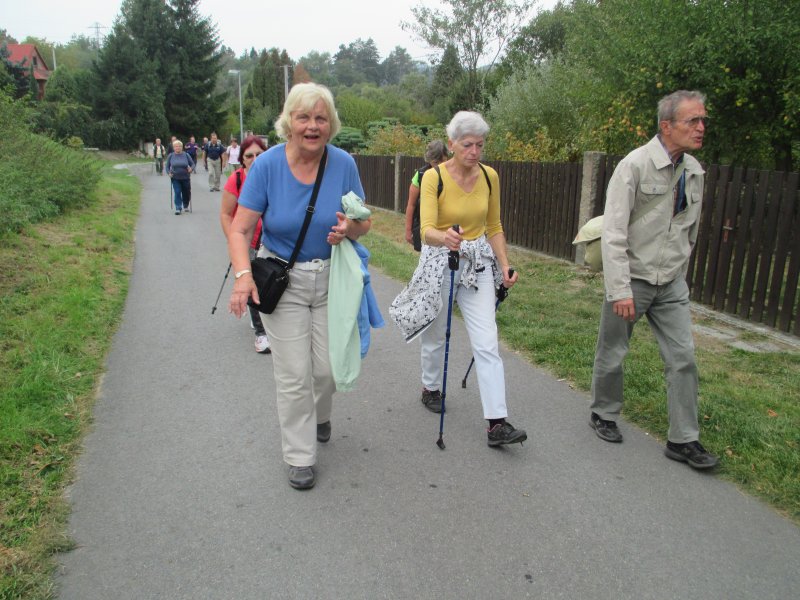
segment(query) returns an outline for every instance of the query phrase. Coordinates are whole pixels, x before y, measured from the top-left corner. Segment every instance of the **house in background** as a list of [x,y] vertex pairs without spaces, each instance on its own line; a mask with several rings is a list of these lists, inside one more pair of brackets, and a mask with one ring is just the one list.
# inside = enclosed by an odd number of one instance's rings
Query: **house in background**
[[38,50],[34,44],[14,44],[8,43],[7,47],[9,54],[8,60],[23,67],[27,70],[33,65],[33,74],[38,86],[37,99],[41,100],[44,94],[45,86],[51,72]]

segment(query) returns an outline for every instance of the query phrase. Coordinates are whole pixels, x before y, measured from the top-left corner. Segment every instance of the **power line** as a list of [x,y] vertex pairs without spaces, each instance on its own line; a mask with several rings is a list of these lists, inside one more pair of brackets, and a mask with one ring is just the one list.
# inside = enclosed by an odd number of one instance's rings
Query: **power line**
[[102,26],[99,22],[96,22],[86,29],[95,29],[95,42],[96,48],[100,48],[100,30],[110,29],[106,26]]

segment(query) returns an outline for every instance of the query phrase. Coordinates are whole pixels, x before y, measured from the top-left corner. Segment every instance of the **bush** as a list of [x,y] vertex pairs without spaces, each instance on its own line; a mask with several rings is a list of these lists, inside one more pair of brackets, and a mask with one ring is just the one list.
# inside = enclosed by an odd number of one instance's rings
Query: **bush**
[[437,139],[444,141],[447,139],[444,130],[441,126],[432,126],[423,128],[419,126],[406,126],[398,124],[393,126],[371,127],[369,136],[364,154],[377,155],[393,155],[398,153],[410,156],[423,156],[428,142]]
[[331,142],[334,145],[352,153],[357,152],[365,146],[365,140],[360,129],[351,127],[343,126]]
[[[29,119],[25,107],[0,93],[0,139],[4,140],[0,147],[0,236],[13,231],[18,231],[28,224],[50,218],[68,208],[82,206],[90,200],[100,178],[101,163],[80,151],[66,147],[44,136],[32,133],[27,123]],[[74,138],[82,145],[80,138]]]

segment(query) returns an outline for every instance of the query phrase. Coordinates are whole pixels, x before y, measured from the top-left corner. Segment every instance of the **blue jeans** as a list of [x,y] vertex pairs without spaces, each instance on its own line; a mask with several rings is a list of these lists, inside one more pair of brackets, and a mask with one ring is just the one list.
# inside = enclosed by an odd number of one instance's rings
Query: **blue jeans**
[[182,179],[178,180],[173,178],[171,183],[173,188],[175,210],[188,209],[191,198],[191,191],[190,180],[186,179]]

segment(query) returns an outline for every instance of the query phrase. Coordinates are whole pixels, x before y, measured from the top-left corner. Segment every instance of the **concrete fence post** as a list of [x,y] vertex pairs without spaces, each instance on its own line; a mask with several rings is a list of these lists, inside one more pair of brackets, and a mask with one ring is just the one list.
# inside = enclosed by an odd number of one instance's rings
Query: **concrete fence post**
[[[599,188],[602,184],[600,181],[600,167],[601,161],[605,154],[601,152],[590,151],[583,154],[583,168],[581,194],[578,223],[579,227],[591,219],[595,211],[596,205],[603,191]],[[575,263],[579,265],[585,265],[585,244],[578,244],[576,247]]]
[[397,153],[394,158],[394,212],[400,212],[401,208],[401,196],[400,159],[401,155]]

